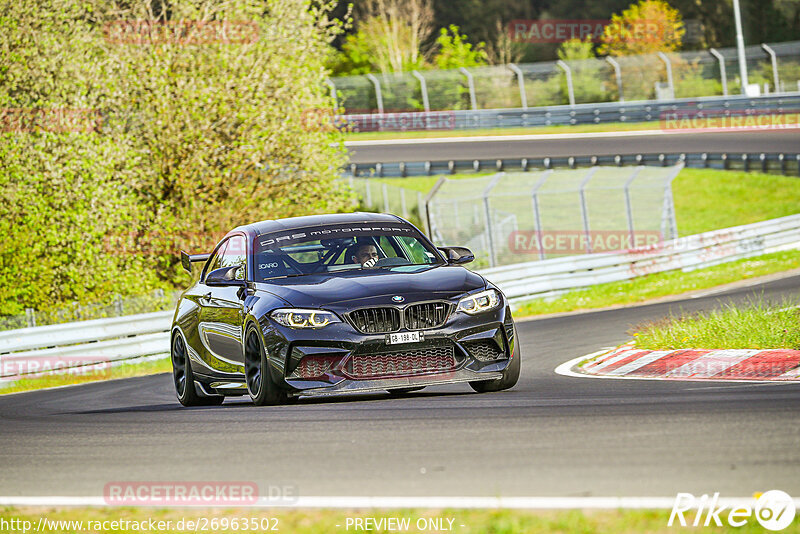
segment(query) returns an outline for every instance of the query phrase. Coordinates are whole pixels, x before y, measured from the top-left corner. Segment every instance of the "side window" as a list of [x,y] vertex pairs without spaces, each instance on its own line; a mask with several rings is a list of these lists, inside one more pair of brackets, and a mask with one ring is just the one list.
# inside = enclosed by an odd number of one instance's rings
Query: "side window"
[[381,250],[385,253],[386,257],[397,257],[402,256],[396,248],[394,242],[389,240],[391,239],[386,236],[380,236],[379,243]]
[[228,245],[227,241],[222,244],[214,255],[210,259],[204,272],[203,278],[208,275],[211,271],[222,267],[222,258],[224,257],[225,251]]
[[246,239],[242,236],[234,236],[229,239],[224,251],[220,256],[220,267],[229,267],[238,265],[242,267],[237,271],[235,279],[239,280],[246,280],[246,261],[247,257],[246,250]]
[[425,249],[418,239],[411,237],[401,236],[396,239],[401,241],[411,257],[410,259],[416,264],[430,264],[435,262],[435,257]]

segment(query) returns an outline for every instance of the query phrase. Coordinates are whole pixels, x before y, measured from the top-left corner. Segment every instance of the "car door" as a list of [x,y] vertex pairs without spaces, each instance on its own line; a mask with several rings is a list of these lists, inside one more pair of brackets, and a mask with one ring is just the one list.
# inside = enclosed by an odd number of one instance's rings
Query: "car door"
[[[238,286],[209,286],[202,284],[202,295],[199,300],[200,306],[200,316],[198,331],[203,347],[202,357],[206,365],[222,376],[243,373],[244,358],[243,353],[243,333],[244,305]],[[247,279],[246,242],[244,235],[232,235],[219,249],[216,257],[207,270],[205,275],[215,269],[234,266],[241,266],[235,277],[243,280]]]

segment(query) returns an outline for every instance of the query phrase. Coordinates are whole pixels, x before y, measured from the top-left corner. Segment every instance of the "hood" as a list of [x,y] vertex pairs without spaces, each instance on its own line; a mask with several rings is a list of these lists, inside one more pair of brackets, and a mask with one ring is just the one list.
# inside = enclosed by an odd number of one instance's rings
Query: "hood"
[[486,281],[479,275],[459,266],[435,266],[423,268],[415,272],[400,272],[386,269],[362,270],[332,274],[328,273],[270,280],[255,284],[258,290],[272,293],[295,307],[317,308],[331,306],[338,308],[363,305],[360,301],[366,300],[370,304],[392,304],[391,297],[398,295],[405,298],[405,303],[438,298],[450,298],[463,293],[486,287]]

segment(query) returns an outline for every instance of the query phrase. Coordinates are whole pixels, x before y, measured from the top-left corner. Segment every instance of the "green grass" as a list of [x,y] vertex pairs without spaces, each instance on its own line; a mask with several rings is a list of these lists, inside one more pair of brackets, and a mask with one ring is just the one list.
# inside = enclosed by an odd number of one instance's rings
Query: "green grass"
[[677,223],[680,236],[691,235],[711,230],[752,223],[799,213],[800,209],[800,178],[785,176],[706,169],[683,169],[673,183],[673,194],[675,205]]
[[659,321],[647,323],[637,326],[632,332],[637,348],[654,350],[687,348],[712,349],[800,349],[800,311],[797,307],[800,302],[785,300],[776,304],[760,299],[739,307],[730,302],[722,308],[714,311],[668,317]]
[[656,130],[661,128],[660,121],[649,121],[651,122],[628,123],[618,122],[612,123],[573,125],[559,125],[535,127],[518,127],[466,130],[445,130],[423,131],[385,132],[350,132],[345,134],[345,141],[394,139],[440,138],[453,137],[496,136],[511,135],[579,133]]
[[[295,534],[320,534],[350,532],[356,531],[352,524],[346,528],[348,518],[410,518],[410,527],[407,532],[435,532],[435,530],[418,530],[416,524],[419,519],[432,518],[453,518],[453,531],[462,534],[578,533],[583,534],[607,533],[630,534],[645,532],[652,533],[670,533],[681,530],[680,526],[667,527],[670,510],[570,510],[565,511],[416,509],[388,510],[372,509],[368,510],[204,509],[190,508],[182,509],[93,508],[6,508],[0,511],[0,520],[20,519],[31,522],[31,530],[35,529],[41,516],[51,520],[83,520],[86,527],[86,521],[111,521],[115,520],[142,521],[151,518],[157,521],[172,521],[172,528],[158,531],[164,534],[196,531],[186,529],[176,530],[177,522],[203,518],[229,521],[234,518],[273,518],[277,519],[277,531]],[[727,526],[725,511],[720,517],[725,527],[703,527],[702,532],[747,534],[764,531],[752,517],[745,526],[736,528]],[[791,534],[800,532],[800,522],[795,521],[782,533]],[[46,530],[49,532],[72,533],[80,530],[64,528]],[[236,532],[228,529],[219,528],[208,531],[221,533]],[[687,520],[690,525],[695,515],[688,514]],[[140,532],[137,530],[115,530],[114,532]],[[391,532],[376,529],[370,532]]]
[[156,374],[173,371],[169,357],[157,360],[118,365],[109,369],[102,370],[85,374],[72,374],[62,371],[46,374],[40,377],[20,379],[13,382],[6,382],[10,385],[3,386],[4,383],[0,382],[0,395],[62,386],[66,385],[79,384],[119,378],[126,378]]
[[734,261],[685,273],[681,271],[672,271],[652,274],[623,281],[600,284],[581,290],[573,290],[553,300],[537,299],[520,305],[514,313],[517,318],[536,315],[592,309],[645,302],[652,299],[685,293],[691,291],[705,289],[741,280],[794,269],[800,267],[800,250],[790,250]]

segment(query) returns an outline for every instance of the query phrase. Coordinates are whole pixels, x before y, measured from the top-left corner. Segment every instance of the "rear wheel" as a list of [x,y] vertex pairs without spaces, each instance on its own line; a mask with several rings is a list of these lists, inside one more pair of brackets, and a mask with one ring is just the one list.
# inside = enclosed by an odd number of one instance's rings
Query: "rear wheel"
[[280,404],[286,402],[287,398],[285,392],[279,390],[270,377],[266,352],[261,341],[260,337],[254,328],[250,328],[247,334],[245,348],[245,375],[248,392],[254,404],[259,406]]
[[502,377],[495,380],[470,382],[470,385],[474,391],[481,393],[488,392],[495,392],[511,388],[517,383],[520,372],[520,361],[519,346],[516,344],[510,363],[504,371]]
[[220,405],[224,400],[224,396],[205,397],[198,395],[195,387],[193,374],[185,342],[181,333],[176,333],[173,339],[171,350],[171,357],[173,368],[173,379],[177,397],[180,403],[184,406],[205,406]]

